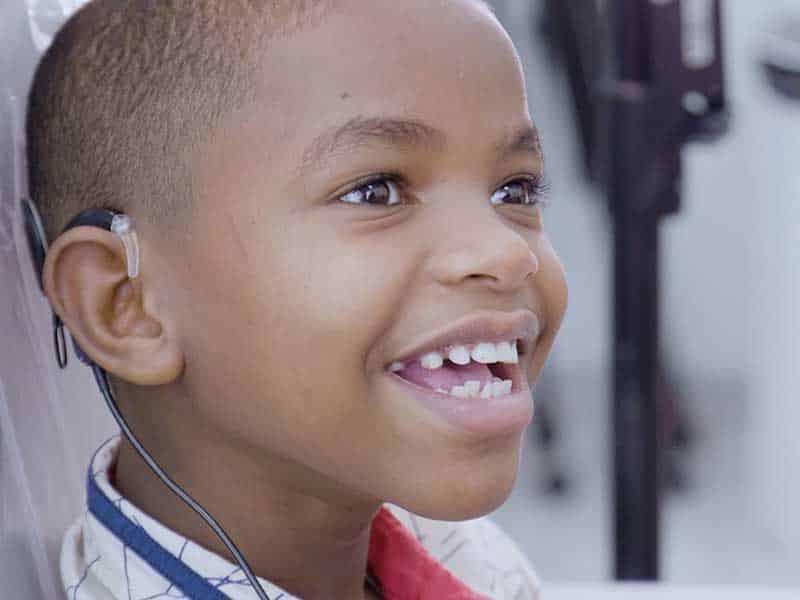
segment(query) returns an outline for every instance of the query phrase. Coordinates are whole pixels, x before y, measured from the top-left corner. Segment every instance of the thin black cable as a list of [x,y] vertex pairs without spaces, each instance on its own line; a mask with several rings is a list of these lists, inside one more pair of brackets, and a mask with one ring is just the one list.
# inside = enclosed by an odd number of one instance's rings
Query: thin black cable
[[[92,361],[76,344],[75,349],[80,360],[90,366],[105,401],[112,415],[125,436],[147,465],[168,488],[191,508],[200,515],[222,541],[235,558],[260,600],[270,600],[255,576],[244,557],[219,524],[207,511],[170,478],[134,435],[115,402],[105,370]],[[36,206],[27,198],[21,198],[21,207],[24,228],[40,287],[44,291],[42,275],[44,262],[48,249],[47,239]],[[114,217],[121,212],[108,208],[96,208],[83,211],[77,215],[67,224],[62,232],[79,225],[88,225],[111,231]],[[53,311],[53,338],[57,362],[60,368],[64,369],[67,365],[68,355],[63,323],[58,315]]]
[[179,497],[205,520],[234,556],[242,569],[260,600],[271,600],[258,581],[244,557],[219,524],[209,513],[165,473],[155,460],[136,438],[118,408],[113,398],[110,385],[105,370],[93,363],[91,367],[96,380],[108,407],[120,428],[126,437],[145,462],[170,490]]

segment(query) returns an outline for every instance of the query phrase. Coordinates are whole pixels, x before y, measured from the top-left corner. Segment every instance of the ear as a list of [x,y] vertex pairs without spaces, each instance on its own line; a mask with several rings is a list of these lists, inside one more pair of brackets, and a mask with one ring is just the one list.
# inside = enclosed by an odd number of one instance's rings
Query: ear
[[142,385],[156,385],[170,383],[178,377],[183,369],[184,358],[172,320],[165,314],[157,314],[161,304],[155,301],[155,292],[143,271],[134,281],[128,278],[122,241],[113,233],[97,227],[80,226],[68,230],[56,238],[48,249],[43,270],[44,290],[53,308],[77,343],[95,363],[123,380]]

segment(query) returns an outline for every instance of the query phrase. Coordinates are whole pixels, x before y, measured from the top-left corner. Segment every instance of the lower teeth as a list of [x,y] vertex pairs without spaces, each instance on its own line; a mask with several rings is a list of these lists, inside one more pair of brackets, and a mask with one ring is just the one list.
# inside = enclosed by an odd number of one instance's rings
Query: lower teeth
[[478,397],[485,399],[507,395],[511,393],[512,384],[512,380],[502,380],[498,378],[494,378],[494,380],[485,383],[482,390],[480,388],[480,382],[475,381],[465,382],[465,384],[460,386],[455,386],[449,391],[443,388],[436,388],[437,392],[450,395],[461,398],[474,398]]

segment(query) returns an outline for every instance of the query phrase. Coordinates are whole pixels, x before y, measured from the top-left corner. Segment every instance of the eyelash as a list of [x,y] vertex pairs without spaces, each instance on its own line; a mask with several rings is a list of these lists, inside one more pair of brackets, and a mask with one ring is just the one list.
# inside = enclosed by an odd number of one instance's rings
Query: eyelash
[[[389,181],[398,187],[398,193],[401,193],[406,181],[400,176],[392,173],[379,173],[359,183],[345,192],[337,196],[334,200],[347,204],[381,207],[386,209],[402,203],[392,204],[372,204],[365,202],[348,202],[341,199],[349,195],[364,192],[371,186]],[[540,176],[524,175],[508,181],[500,186],[492,195],[512,184],[522,182],[529,186],[529,197],[534,200],[530,203],[510,203],[510,205],[529,206],[540,208],[546,208],[549,204],[545,197],[551,187]],[[501,202],[497,204],[505,204]]]

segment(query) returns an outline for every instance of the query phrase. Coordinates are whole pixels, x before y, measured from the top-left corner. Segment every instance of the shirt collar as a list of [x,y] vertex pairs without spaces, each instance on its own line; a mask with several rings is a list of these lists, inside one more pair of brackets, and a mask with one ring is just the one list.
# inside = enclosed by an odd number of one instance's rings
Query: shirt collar
[[[117,435],[107,440],[94,454],[87,477],[87,513],[88,540],[96,554],[103,557],[104,568],[99,570],[100,575],[135,590],[135,598],[169,594],[170,589],[177,588],[189,597],[204,600],[252,600],[257,597],[240,568],[221,556],[193,542],[153,518],[121,496],[113,484],[121,437]],[[430,556],[414,535],[383,506],[372,522],[368,563],[387,600],[440,600],[444,598],[456,600],[481,600],[487,598],[471,590]],[[259,577],[259,582],[271,600],[300,600],[267,580]]]

